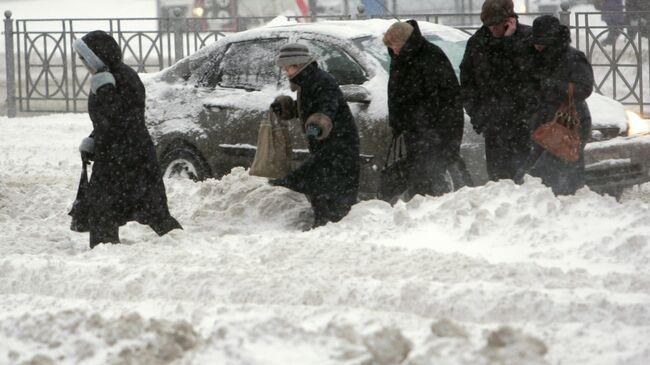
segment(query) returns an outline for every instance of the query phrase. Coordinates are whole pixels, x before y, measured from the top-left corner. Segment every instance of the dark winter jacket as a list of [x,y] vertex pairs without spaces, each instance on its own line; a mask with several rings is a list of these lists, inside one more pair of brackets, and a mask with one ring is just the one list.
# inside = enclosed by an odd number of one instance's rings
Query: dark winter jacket
[[95,142],[94,162],[89,187],[88,197],[92,206],[89,219],[91,226],[121,226],[130,220],[149,225],[159,234],[180,226],[170,215],[160,169],[153,143],[144,123],[145,97],[145,89],[136,72],[123,63],[120,48],[112,37],[101,31],[94,31],[81,38],[91,51],[101,59],[115,79],[115,85],[105,84],[89,96],[88,111],[93,124],[93,135]]
[[[624,9],[623,0],[603,0],[602,7],[601,11],[603,12],[602,16],[602,20],[606,22],[609,25],[623,25],[625,20],[625,15],[623,12]],[[608,12],[615,12],[610,14],[605,14]]]
[[[625,3],[625,10],[628,11],[650,11],[650,1],[646,0],[626,0]],[[645,16],[648,17],[648,15]]]
[[353,203],[356,199],[359,186],[359,174],[360,166],[359,153],[360,149],[358,132],[353,116],[335,79],[328,73],[318,68],[317,63],[312,63],[292,78],[291,82],[298,86],[298,114],[303,124],[314,114],[322,113],[331,120],[332,128],[327,138],[320,140],[308,137],[309,156],[300,166],[286,177],[286,187],[310,196],[325,195],[333,199],[342,199]]
[[459,153],[463,132],[464,116],[460,96],[460,87],[451,63],[443,51],[437,46],[429,42],[423,37],[416,20],[408,20],[415,29],[400,51],[399,57],[395,55],[392,49],[388,48],[391,60],[388,90],[389,124],[396,133],[410,132],[428,141],[431,146],[450,160]]
[[584,53],[569,46],[568,34],[564,41],[560,41],[553,47],[549,46],[541,52],[536,55],[536,62],[535,74],[538,81],[536,88],[536,94],[538,102],[538,108],[531,122],[531,131],[545,123],[552,120],[561,103],[568,99],[568,83],[572,82],[574,86],[574,95],[578,115],[580,122],[580,136],[582,143],[579,161],[574,163],[562,161],[547,153],[542,156],[532,174],[541,177],[558,194],[571,194],[584,185],[584,148],[591,135],[591,116],[586,100],[592,92],[594,81],[593,70]]
[[527,119],[534,107],[532,93],[534,82],[532,75],[533,62],[532,27],[518,23],[516,32],[510,37],[494,38],[488,27],[484,25],[468,40],[464,56],[460,66],[461,86],[464,106],[476,131],[484,134],[485,138],[500,138],[507,140],[529,139],[528,132]]

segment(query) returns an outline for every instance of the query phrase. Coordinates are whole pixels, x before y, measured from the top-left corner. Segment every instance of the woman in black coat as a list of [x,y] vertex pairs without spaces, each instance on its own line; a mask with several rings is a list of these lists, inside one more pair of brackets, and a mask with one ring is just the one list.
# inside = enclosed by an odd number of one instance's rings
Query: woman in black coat
[[145,89],[136,72],[122,62],[122,56],[119,46],[111,36],[102,31],[94,31],[75,41],[73,47],[92,75],[88,106],[89,115],[93,125],[93,133],[81,143],[80,150],[83,156],[90,156],[94,163],[86,197],[89,207],[88,222],[91,248],[100,243],[119,243],[119,227],[132,220],[149,225],[157,234],[162,236],[171,230],[182,227],[169,213],[162,176],[153,143],[144,123]]
[[534,20],[533,27],[533,43],[537,52],[535,60],[535,75],[538,79],[537,89],[538,109],[533,119],[531,127],[532,131],[547,122],[552,120],[561,103],[568,99],[568,83],[574,83],[574,95],[578,117],[580,121],[580,131],[581,147],[579,153],[579,160],[575,162],[566,161],[552,155],[534,142],[529,163],[531,175],[541,177],[544,184],[550,187],[556,195],[564,195],[573,194],[584,185],[584,149],[591,133],[591,115],[585,99],[592,93],[594,80],[592,67],[583,53],[570,46],[570,33],[568,28],[560,24],[558,19],[552,16],[542,16]]
[[460,96],[460,87],[451,63],[443,51],[437,46],[427,41],[423,36],[415,19],[404,22],[393,23],[384,36],[384,41],[391,59],[388,92],[389,123],[394,135],[403,134],[407,155],[409,170],[409,180],[408,195],[413,196],[417,194],[439,196],[449,191],[448,184],[445,179],[445,173],[448,167],[459,155],[460,147],[463,133],[464,117]]
[[[343,218],[357,200],[360,166],[359,154],[360,148],[358,131],[352,114],[334,77],[318,67],[306,46],[299,44],[288,44],[281,48],[277,62],[290,79],[292,89],[297,90],[297,115],[301,121],[308,140],[309,156],[303,164],[283,178],[269,181],[272,185],[283,186],[306,195],[312,206],[315,215],[314,228],[330,222],[336,222]],[[284,114],[295,114],[284,110]]]

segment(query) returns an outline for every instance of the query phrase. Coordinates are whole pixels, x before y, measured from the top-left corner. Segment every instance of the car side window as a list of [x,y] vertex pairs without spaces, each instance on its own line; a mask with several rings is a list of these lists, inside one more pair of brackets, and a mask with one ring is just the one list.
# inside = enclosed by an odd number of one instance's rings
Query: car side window
[[305,44],[316,57],[320,67],[334,76],[339,85],[356,84],[362,84],[368,80],[363,69],[355,60],[339,47],[333,44],[323,41],[311,39],[302,39],[298,42]]
[[189,60],[190,75],[189,80],[198,86],[209,87],[214,87],[218,81],[218,66],[224,54],[224,49],[221,47],[216,50],[206,55]]
[[280,74],[279,69],[275,63],[275,59],[281,46],[287,43],[287,39],[279,39],[262,39],[232,43],[228,48],[225,53],[219,67],[219,80],[218,85],[222,87],[233,88],[241,88],[249,90],[259,90],[268,85],[278,85],[280,78]]

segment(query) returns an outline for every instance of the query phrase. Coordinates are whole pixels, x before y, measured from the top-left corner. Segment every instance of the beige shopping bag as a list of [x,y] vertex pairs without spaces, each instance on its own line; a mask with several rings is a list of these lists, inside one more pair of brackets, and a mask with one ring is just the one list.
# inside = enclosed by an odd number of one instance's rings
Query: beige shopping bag
[[287,122],[278,120],[277,116],[270,110],[266,119],[261,122],[258,134],[256,154],[249,173],[252,175],[271,178],[280,178],[285,176],[291,171],[292,153],[292,147]]

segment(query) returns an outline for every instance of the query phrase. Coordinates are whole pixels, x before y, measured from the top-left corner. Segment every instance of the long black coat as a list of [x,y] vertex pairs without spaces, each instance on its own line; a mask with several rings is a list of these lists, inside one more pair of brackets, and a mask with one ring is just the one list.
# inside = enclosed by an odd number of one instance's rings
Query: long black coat
[[574,83],[574,95],[578,116],[580,120],[580,136],[582,143],[579,160],[575,162],[565,162],[544,151],[538,146],[534,144],[532,175],[541,177],[545,184],[551,187],[556,194],[572,194],[585,184],[584,169],[584,148],[591,135],[591,116],[586,100],[592,92],[594,81],[593,70],[584,53],[569,46],[568,41],[554,49],[550,48],[536,55],[536,64],[535,75],[538,79],[536,94],[538,101],[538,108],[531,122],[531,130],[535,130],[544,123],[552,120],[561,103],[568,98],[568,82]]
[[104,32],[92,32],[82,38],[91,50],[104,62],[115,79],[116,85],[104,85],[97,90],[97,94],[90,93],[88,104],[88,112],[93,124],[93,135],[95,143],[94,161],[87,197],[91,204],[89,222],[92,227],[112,227],[124,225],[128,220],[150,225],[159,234],[181,226],[170,216],[162,176],[152,140],[145,126],[144,116],[145,104],[145,89],[136,72],[121,61],[122,56],[118,44]]
[[309,139],[309,148],[310,154],[303,164],[286,176],[287,187],[310,196],[324,195],[336,200],[352,201],[356,200],[359,184],[359,173],[360,167],[359,152],[360,148],[358,131],[353,116],[335,79],[328,73],[318,68],[317,63],[312,63],[290,80],[298,87],[298,112],[303,125],[310,116],[316,113],[323,113],[331,119],[333,127],[328,137],[322,140]]
[[460,87],[453,68],[445,53],[437,46],[429,42],[423,37],[416,20],[408,20],[415,29],[400,51],[397,57],[390,48],[388,50],[391,60],[388,88],[389,125],[398,133],[405,131],[424,139],[428,148],[442,154],[449,162],[459,153],[463,132],[464,115],[460,98]]
[[470,117],[473,127],[487,139],[520,140],[529,138],[527,120],[534,108],[533,92],[535,81],[532,77],[534,50],[532,46],[532,27],[518,23],[517,29],[511,37],[494,38],[487,26],[483,26],[468,40],[465,53],[460,66],[460,76],[464,107]]

